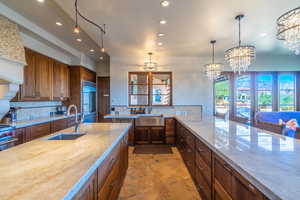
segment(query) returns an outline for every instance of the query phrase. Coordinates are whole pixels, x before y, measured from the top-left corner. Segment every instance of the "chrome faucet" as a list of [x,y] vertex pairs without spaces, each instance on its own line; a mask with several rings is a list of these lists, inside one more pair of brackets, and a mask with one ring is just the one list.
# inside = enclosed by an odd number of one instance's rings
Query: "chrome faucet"
[[84,115],[82,113],[81,120],[78,120],[78,110],[76,105],[75,104],[71,104],[71,106],[70,104],[67,111],[67,115],[68,115],[72,114],[70,113],[73,107],[75,110],[75,133],[78,133],[80,127],[81,121],[82,123],[84,119]]

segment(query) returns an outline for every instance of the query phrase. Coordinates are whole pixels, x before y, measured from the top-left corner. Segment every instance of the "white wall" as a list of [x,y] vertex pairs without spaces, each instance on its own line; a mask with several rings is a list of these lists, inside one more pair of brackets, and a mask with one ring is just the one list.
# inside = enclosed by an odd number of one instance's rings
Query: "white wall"
[[[207,79],[204,75],[202,70],[205,58],[203,59],[192,57],[181,58],[169,57],[157,61],[160,65],[164,66],[159,67],[159,71],[171,71],[173,74],[173,105],[203,105],[203,114],[212,113],[213,108],[212,107],[213,98],[212,91],[212,82]],[[138,59],[133,57],[129,58],[121,57],[111,57],[110,71],[111,83],[111,105],[128,105],[128,71],[143,71],[143,68],[136,65],[144,62],[140,61],[138,64]]]

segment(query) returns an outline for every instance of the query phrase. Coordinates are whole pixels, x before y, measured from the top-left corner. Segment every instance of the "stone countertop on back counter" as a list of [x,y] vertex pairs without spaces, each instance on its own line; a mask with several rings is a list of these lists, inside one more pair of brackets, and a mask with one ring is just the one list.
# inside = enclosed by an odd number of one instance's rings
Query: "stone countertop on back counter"
[[10,124],[12,126],[16,128],[22,128],[30,126],[36,125],[53,121],[68,118],[76,116],[73,114],[69,115],[56,115],[47,117],[43,117],[30,120],[23,120],[14,122]]
[[177,116],[176,119],[180,122],[197,137],[203,142],[207,144],[212,150],[225,160],[236,170],[245,177],[270,199],[294,200],[299,199],[300,195],[300,140],[298,140],[273,133],[264,130],[234,122],[216,118],[208,120],[198,121],[196,120],[192,121]]
[[[89,124],[82,124],[80,128],[80,132],[86,132],[87,134],[75,140],[46,140],[49,136],[26,143],[0,152],[0,199],[3,200],[31,200],[35,199],[50,200],[71,199],[78,191],[93,173],[104,159],[130,128],[131,124],[125,123],[91,123]],[[70,132],[74,130],[70,128],[59,132]]]

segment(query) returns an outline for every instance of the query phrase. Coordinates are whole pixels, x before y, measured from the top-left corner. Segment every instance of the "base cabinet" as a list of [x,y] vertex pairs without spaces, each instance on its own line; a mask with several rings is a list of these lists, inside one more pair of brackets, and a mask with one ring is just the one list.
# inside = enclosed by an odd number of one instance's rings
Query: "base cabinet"
[[236,171],[225,161],[216,154],[205,144],[199,139],[193,136],[193,133],[186,129],[181,123],[177,122],[176,125],[176,145],[187,167],[203,200],[266,200],[267,198],[245,178]]

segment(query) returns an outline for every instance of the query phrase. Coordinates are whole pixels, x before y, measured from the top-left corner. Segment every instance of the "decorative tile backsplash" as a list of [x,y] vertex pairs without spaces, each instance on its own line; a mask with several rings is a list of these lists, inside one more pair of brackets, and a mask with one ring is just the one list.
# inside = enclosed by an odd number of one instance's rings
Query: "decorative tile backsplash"
[[44,117],[49,117],[51,112],[56,112],[56,107],[63,104],[59,101],[47,101],[45,102],[11,102],[10,105],[12,107],[20,108],[16,110],[17,117],[17,121],[26,120],[30,120],[39,118]]
[[18,62],[24,64],[26,64],[25,56],[25,52],[22,41],[19,31],[18,26],[5,17],[0,15],[0,39],[1,37],[0,44],[0,57],[2,57],[9,60]]
[[[158,107],[153,106],[152,109],[152,114],[175,115],[186,116],[197,116],[202,117],[202,106],[200,105],[175,105],[177,106]],[[112,107],[116,108],[115,109],[115,111],[119,112],[119,114],[130,114],[130,107],[126,106],[114,105]]]

